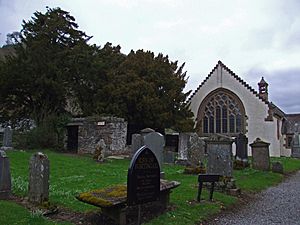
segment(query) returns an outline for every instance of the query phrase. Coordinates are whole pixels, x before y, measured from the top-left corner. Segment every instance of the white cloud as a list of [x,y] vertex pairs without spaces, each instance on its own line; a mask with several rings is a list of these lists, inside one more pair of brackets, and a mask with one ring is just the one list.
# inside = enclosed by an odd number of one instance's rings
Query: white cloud
[[[131,49],[147,49],[159,53],[168,54],[173,61],[177,60],[181,63],[186,62],[186,69],[190,78],[188,84],[188,89],[195,89],[216,64],[218,60],[222,60],[225,64],[249,83],[255,88],[260,76],[266,75],[269,80],[273,82],[272,77],[278,79],[278,71],[289,71],[293,68],[300,68],[300,14],[300,1],[296,0],[242,0],[228,0],[224,1],[218,0],[131,0],[76,0],[70,1],[64,0],[46,0],[42,1],[32,0],[0,0],[0,18],[1,22],[0,33],[0,45],[4,43],[8,32],[20,30],[22,19],[28,20],[35,10],[45,11],[45,6],[54,7],[59,6],[74,15],[79,25],[80,29],[93,36],[92,42],[102,46],[108,41],[115,45],[120,44],[124,53],[128,53]],[[279,83],[275,82],[272,86],[272,93],[282,90]],[[286,100],[277,95],[271,94],[272,100],[276,103]],[[289,102],[293,100],[295,104],[289,104],[288,109],[293,105],[293,110],[298,107],[297,98],[290,97]],[[292,79],[297,79],[294,75],[287,73],[281,73]],[[300,112],[300,107],[296,110]]]

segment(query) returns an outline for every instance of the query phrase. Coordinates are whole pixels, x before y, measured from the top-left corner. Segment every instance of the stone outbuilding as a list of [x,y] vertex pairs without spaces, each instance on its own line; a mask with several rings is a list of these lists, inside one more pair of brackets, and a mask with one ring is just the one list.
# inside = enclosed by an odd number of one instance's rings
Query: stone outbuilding
[[123,154],[126,150],[127,122],[123,118],[111,117],[87,117],[85,118],[73,118],[71,122],[67,124],[66,144],[65,148],[69,151],[75,152],[81,154],[94,154],[97,149],[101,148],[105,156],[119,154]]

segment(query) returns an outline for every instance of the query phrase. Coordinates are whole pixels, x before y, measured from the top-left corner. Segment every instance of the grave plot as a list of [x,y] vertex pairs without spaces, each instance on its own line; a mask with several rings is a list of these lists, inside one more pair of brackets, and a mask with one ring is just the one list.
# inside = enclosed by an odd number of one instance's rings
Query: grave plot
[[128,170],[127,185],[120,185],[102,189],[89,191],[78,195],[77,199],[81,201],[101,208],[102,213],[108,216],[121,225],[127,224],[128,220],[127,216],[133,207],[137,207],[138,214],[134,216],[137,220],[137,224],[141,224],[142,212],[145,207],[149,208],[150,211],[158,211],[163,212],[168,206],[170,198],[171,189],[178,187],[180,183],[176,181],[169,181],[160,179],[160,166],[155,154],[150,148],[144,146],[135,153],[132,159]]

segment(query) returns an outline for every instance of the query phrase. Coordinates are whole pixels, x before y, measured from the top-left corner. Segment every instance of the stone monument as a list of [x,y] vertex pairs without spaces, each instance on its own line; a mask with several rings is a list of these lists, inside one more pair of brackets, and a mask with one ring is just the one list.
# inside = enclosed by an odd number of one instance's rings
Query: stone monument
[[226,136],[218,134],[214,134],[209,137],[210,138],[205,139],[205,142],[207,146],[208,161],[207,162],[207,174],[216,174],[228,177],[232,177],[233,169],[232,150],[232,146],[233,140],[230,138]]
[[267,171],[270,170],[270,160],[269,147],[270,143],[265,142],[260,139],[261,138],[256,138],[256,140],[251,144],[250,144],[252,151],[252,168],[254,169]]
[[49,161],[46,155],[40,152],[38,152],[33,155],[30,160],[29,170],[29,201],[33,203],[40,204],[46,201],[48,201],[49,197]]
[[8,199],[11,193],[11,179],[10,168],[9,159],[4,151],[0,150],[0,199]]
[[146,146],[151,149],[157,158],[158,162],[162,171],[163,157],[163,152],[165,144],[164,136],[161,134],[150,128],[146,128],[142,130],[141,130],[140,134],[133,134],[132,137],[132,143],[131,150],[132,148],[132,153],[135,154],[135,152],[143,146]]
[[296,158],[300,158],[300,136],[298,132],[296,132],[293,137],[292,143],[292,147],[291,156]]
[[204,160],[205,150],[205,144],[203,140],[199,137],[197,133],[180,133],[179,136],[178,156],[178,160],[186,161],[187,166],[188,165],[195,166],[199,166],[202,161]]
[[12,130],[9,126],[4,129],[3,138],[3,143],[1,149],[3,150],[7,150],[12,149]]

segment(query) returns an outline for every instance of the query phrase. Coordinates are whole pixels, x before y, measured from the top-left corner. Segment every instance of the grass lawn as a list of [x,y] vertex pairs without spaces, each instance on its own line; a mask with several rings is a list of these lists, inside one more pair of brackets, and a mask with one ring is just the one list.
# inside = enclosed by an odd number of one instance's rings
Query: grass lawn
[[[51,204],[61,205],[70,209],[83,212],[97,209],[97,208],[81,202],[73,197],[78,193],[100,188],[111,186],[115,184],[126,184],[127,172],[130,160],[110,160],[104,164],[97,163],[89,157],[61,154],[49,151],[43,151],[47,154],[50,161],[50,200]],[[164,170],[166,175],[166,179],[179,181],[182,184],[171,193],[171,203],[175,205],[175,210],[164,214],[146,224],[172,224],[185,225],[194,224],[200,221],[230,205],[234,204],[238,200],[234,197],[220,193],[214,192],[214,202],[205,201],[200,204],[195,204],[197,192],[197,176],[183,174],[183,167],[175,165],[164,165]],[[27,196],[29,159],[34,152],[32,151],[8,151],[11,167],[11,171],[13,179],[13,192],[18,195],[23,196]],[[256,171],[249,168],[241,171],[234,171],[234,176],[237,180],[237,184],[244,191],[258,191],[279,182],[283,179],[282,175],[269,172]],[[285,170],[289,172],[300,169],[300,160],[287,158],[275,159],[282,162]],[[208,192],[204,190],[202,197],[208,200]],[[2,212],[0,218],[0,225],[2,220]],[[33,224],[35,223],[24,223],[17,224]]]
[[68,222],[62,223],[58,223],[52,222],[43,218],[39,212],[40,211],[34,212],[29,212],[28,210],[17,204],[12,202],[0,200],[0,206],[1,210],[0,223],[2,225],[17,225],[24,224],[33,225],[63,225],[71,225],[71,223],[66,223]]

